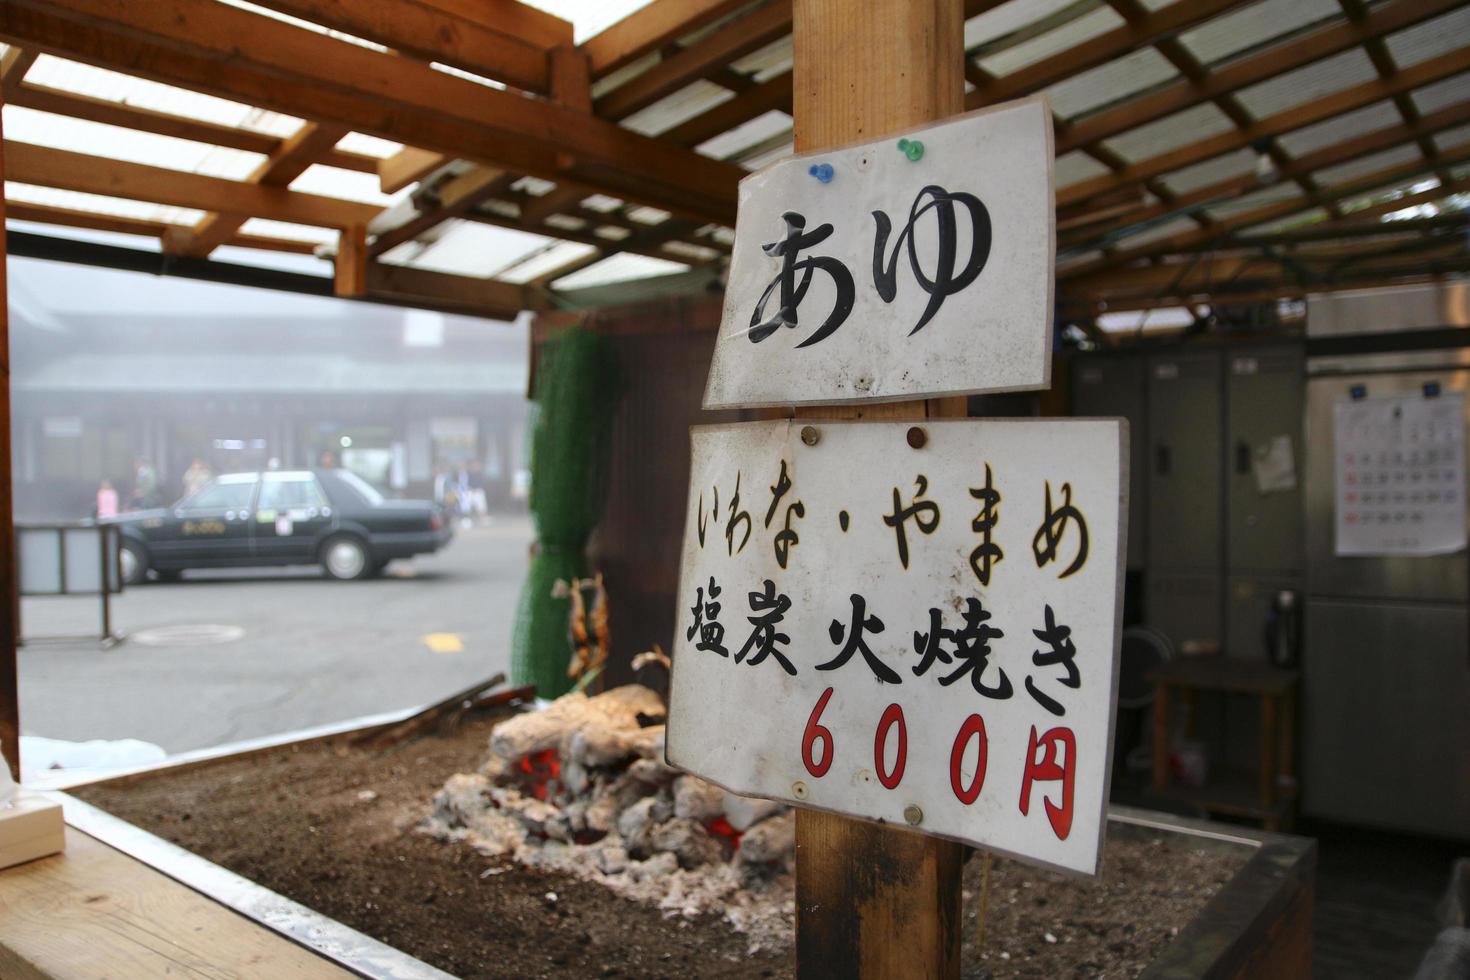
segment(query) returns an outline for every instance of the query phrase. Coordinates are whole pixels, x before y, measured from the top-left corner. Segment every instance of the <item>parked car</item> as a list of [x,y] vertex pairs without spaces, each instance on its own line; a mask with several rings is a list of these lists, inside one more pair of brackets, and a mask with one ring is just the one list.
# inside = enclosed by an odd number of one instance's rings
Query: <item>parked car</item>
[[391,560],[435,551],[448,544],[453,532],[440,507],[425,500],[389,500],[355,474],[341,469],[238,473],[219,476],[169,508],[129,512],[107,521],[121,527],[121,564],[125,583],[143,582],[150,573],[164,580],[176,578],[184,569],[319,564],[334,579],[358,579],[376,574]]

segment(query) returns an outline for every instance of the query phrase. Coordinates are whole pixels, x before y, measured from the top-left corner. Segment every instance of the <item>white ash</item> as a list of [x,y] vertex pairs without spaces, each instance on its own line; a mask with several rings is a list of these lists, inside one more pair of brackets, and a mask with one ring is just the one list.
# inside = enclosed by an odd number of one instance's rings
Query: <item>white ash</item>
[[[655,691],[633,684],[593,697],[570,693],[541,711],[521,715],[495,726],[490,739],[491,753],[479,772],[454,775],[436,795],[419,829],[443,840],[466,842],[485,855],[511,858],[525,865],[554,870],[604,885],[621,896],[655,906],[668,915],[719,914],[750,939],[751,951],[790,945],[794,920],[794,812],[782,804],[740,797],[663,764],[663,726],[639,724],[663,716],[665,708]],[[560,772],[540,785],[535,775],[549,775],[542,753],[555,749]]]

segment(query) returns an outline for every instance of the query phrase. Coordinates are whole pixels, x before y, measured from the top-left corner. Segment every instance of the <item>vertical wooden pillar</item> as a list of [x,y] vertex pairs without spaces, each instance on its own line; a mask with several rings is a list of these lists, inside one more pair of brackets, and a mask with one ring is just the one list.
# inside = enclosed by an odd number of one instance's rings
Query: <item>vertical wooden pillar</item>
[[[962,847],[950,842],[815,811],[797,811],[797,955],[800,980],[869,980],[904,977],[953,978],[959,977]],[[902,134],[902,130],[963,111],[963,0],[793,0],[795,149],[802,152]],[[964,397],[839,409],[798,410],[798,417],[905,419],[965,415]]]
[[0,130],[0,746],[15,778],[19,779],[19,719],[17,661],[18,631],[18,606],[13,515],[8,301],[7,256],[5,231],[3,130]]
[[354,298],[364,296],[367,290],[367,265],[369,258],[366,240],[366,228],[361,225],[352,225],[341,230],[334,265],[334,294],[339,297]]

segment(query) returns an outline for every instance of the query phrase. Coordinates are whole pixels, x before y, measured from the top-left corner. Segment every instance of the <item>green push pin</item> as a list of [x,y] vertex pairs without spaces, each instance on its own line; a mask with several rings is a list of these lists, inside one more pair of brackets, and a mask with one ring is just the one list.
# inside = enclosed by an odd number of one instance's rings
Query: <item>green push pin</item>
[[904,138],[898,141],[898,149],[905,154],[910,161],[918,162],[924,155],[924,147],[921,141]]

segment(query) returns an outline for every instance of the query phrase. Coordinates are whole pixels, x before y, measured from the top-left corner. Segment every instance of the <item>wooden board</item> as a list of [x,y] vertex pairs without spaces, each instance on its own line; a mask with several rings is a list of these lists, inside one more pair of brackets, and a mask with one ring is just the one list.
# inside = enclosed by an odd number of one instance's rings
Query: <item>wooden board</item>
[[234,913],[84,833],[67,828],[65,853],[0,872],[0,976],[13,980],[37,978],[178,977],[215,979],[268,977],[278,980],[352,977],[350,973]]

